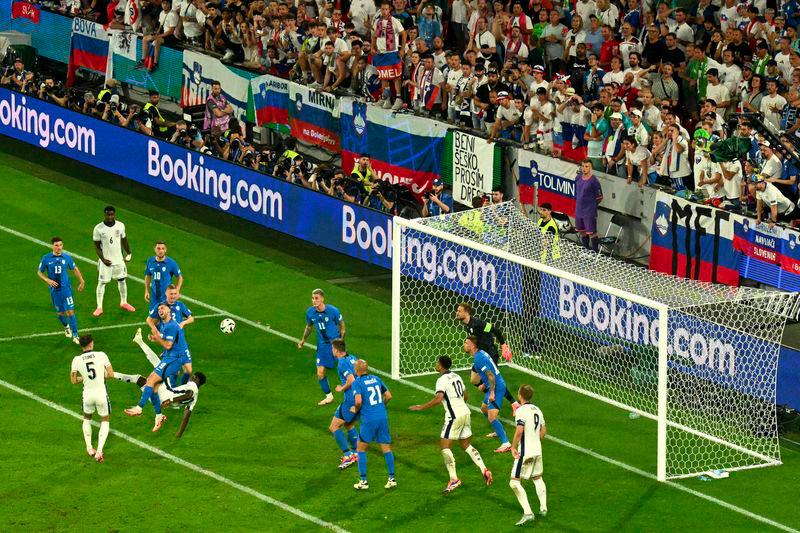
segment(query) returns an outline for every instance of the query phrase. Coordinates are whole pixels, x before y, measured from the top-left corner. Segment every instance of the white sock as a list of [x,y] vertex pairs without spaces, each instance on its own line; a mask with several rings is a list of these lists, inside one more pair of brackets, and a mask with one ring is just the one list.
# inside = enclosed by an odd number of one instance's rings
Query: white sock
[[456,466],[455,460],[453,454],[451,450],[447,448],[441,450],[444,461],[445,466],[447,470],[451,481],[455,480],[457,479]]
[[540,503],[540,510],[542,511],[547,510],[547,500],[546,487],[545,483],[542,478],[532,480]]
[[141,376],[137,374],[137,375],[126,374],[117,372],[114,372],[114,379],[126,382],[132,383],[136,383]]
[[518,480],[514,480],[512,479],[509,483],[509,485],[516,496],[523,510],[523,515],[529,515],[533,514],[532,510],[528,501],[527,494],[524,488]]
[[155,367],[159,365],[161,361],[157,354],[142,340],[142,341],[138,343],[139,346],[145,354],[149,362]]
[[126,280],[118,281],[118,286],[120,297],[120,304],[127,304],[128,291],[127,290],[127,284]]
[[85,418],[82,425],[83,433],[87,450],[92,449],[92,428],[91,421]]
[[106,284],[99,281],[97,286],[96,293],[97,308],[102,309]]
[[110,425],[109,421],[101,421],[100,426],[98,438],[98,444],[97,451],[102,453],[105,442],[109,433]]
[[464,450],[470,457],[475,464],[479,469],[482,474],[486,469],[486,467],[478,450],[471,445]]

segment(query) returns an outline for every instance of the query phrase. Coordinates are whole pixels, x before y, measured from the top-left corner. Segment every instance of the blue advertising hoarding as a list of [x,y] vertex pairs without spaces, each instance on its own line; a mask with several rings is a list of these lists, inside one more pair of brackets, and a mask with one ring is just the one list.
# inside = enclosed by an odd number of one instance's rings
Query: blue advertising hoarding
[[348,204],[328,195],[314,191],[193,151],[26,96],[0,88],[0,133],[160,190],[259,224],[263,226],[386,268],[391,268],[391,218],[385,214],[353,204]]

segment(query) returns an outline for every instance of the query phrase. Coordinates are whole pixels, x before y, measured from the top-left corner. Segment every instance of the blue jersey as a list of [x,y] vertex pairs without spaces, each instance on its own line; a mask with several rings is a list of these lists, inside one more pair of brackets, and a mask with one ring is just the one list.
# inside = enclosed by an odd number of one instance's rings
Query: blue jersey
[[189,349],[186,343],[184,333],[176,321],[170,320],[169,322],[163,323],[158,327],[162,340],[174,342],[172,348],[163,352],[162,356],[162,360],[173,360],[178,359],[184,356]]
[[[187,318],[192,315],[192,313],[185,304],[178,300],[174,304],[169,305],[171,314],[171,319],[179,323],[183,322]],[[150,311],[149,316],[159,321],[160,325],[162,322],[158,312],[158,305]],[[161,303],[167,303],[166,301]]]
[[[355,377],[354,365],[357,360],[356,357],[348,354],[338,360],[337,367],[337,372],[342,386],[346,385],[347,379],[351,375]],[[354,395],[353,388],[355,382],[352,387],[344,392],[343,403],[354,404]]]
[[155,301],[159,302],[164,300],[167,287],[171,284],[173,277],[178,277],[182,274],[177,263],[169,257],[165,257],[164,261],[157,261],[156,257],[152,256],[147,261],[144,276],[151,276],[150,290],[151,294],[151,301]]
[[491,373],[494,377],[497,389],[501,385],[505,388],[505,382],[497,366],[488,354],[482,350],[478,350],[475,355],[473,368],[480,376],[483,383],[487,388],[489,387],[488,374]]
[[318,340],[317,345],[330,345],[330,343],[340,337],[340,333],[338,328],[339,324],[342,320],[342,315],[336,307],[326,304],[324,311],[319,311],[314,307],[309,307],[306,313],[306,321],[307,325],[313,325],[317,332]]
[[360,412],[362,419],[362,423],[366,423],[388,419],[386,408],[383,399],[383,393],[388,390],[381,380],[376,376],[367,374],[363,376],[357,377],[352,387],[354,395],[361,395],[361,405]]
[[63,253],[60,255],[55,255],[51,252],[43,256],[38,267],[39,272],[46,273],[48,278],[58,283],[60,287],[56,288],[50,287],[51,292],[58,291],[71,291],[71,282],[68,274],[68,270],[75,270],[75,265],[74,260],[70,255]]

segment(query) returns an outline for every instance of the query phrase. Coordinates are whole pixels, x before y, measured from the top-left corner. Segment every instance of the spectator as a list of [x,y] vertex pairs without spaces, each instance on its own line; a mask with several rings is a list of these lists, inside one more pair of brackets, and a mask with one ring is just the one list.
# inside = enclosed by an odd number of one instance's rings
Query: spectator
[[497,107],[495,119],[488,138],[490,142],[498,138],[511,139],[513,128],[519,121],[521,116],[508,92],[504,91],[499,91],[496,97]]
[[[178,14],[172,10],[172,0],[162,0],[161,5],[162,10],[159,16],[159,24],[157,29],[153,33],[146,35],[142,38],[142,58],[137,65],[137,68],[147,68],[150,72],[155,70],[159,67],[160,50],[162,45],[170,47],[175,47],[179,41],[175,33],[180,21]],[[152,45],[152,58],[150,54],[151,48]]]
[[194,46],[203,46],[204,42],[204,30],[203,25],[205,21],[205,14],[203,13],[205,6],[202,0],[179,0],[177,8],[180,21],[180,33],[185,43]]
[[418,20],[417,24],[419,35],[419,37],[423,39],[429,47],[433,47],[434,39],[442,35],[442,25],[434,7],[434,3],[426,3],[422,9],[422,15]]
[[645,146],[639,144],[634,136],[626,136],[622,142],[622,148],[624,152],[624,166],[628,185],[637,180],[639,188],[643,188],[647,183],[649,173],[648,164],[651,154]]
[[603,153],[604,144],[609,132],[610,128],[609,122],[604,118],[604,109],[602,105],[598,103],[591,106],[591,117],[583,138],[587,141],[588,157],[587,161],[591,164],[594,169],[599,171],[604,170]]
[[[390,2],[384,1],[381,5],[381,15],[373,24],[373,30],[371,46],[375,53],[373,57],[373,63],[377,68],[379,77],[382,83],[383,89],[381,104],[384,109],[400,110],[403,105],[401,97],[402,59],[402,51],[406,45],[406,32],[400,20],[392,15]],[[391,101],[391,88],[394,88],[395,99],[393,105]],[[403,0],[398,0],[401,4]]]
[[748,184],[748,191],[751,196],[755,197],[756,201],[756,210],[757,222],[759,225],[762,221],[764,207],[770,211],[767,213],[769,227],[772,228],[779,221],[790,221],[798,217],[798,207],[784,196],[776,186],[764,180]]
[[7,86],[17,91],[24,91],[27,84],[29,82],[33,79],[33,73],[24,69],[24,61],[19,57],[14,59],[13,65],[12,69],[6,68],[1,78],[0,76],[0,85]]
[[668,128],[663,151],[663,157],[659,174],[667,178],[672,188],[677,191],[683,190],[687,188],[693,189],[693,184],[687,184],[686,180],[691,174],[691,168],[689,162],[689,152],[688,139],[684,137],[679,126],[674,124]]
[[768,94],[761,99],[761,103],[758,110],[763,114],[765,124],[769,124],[774,132],[780,130],[781,114],[787,103],[786,99],[782,95],[778,94],[778,83],[774,80],[769,80],[766,85]]
[[440,178],[435,178],[432,183],[432,188],[425,196],[425,202],[422,208],[422,217],[437,216],[447,214],[453,211],[453,199],[451,194],[445,190],[443,182]]

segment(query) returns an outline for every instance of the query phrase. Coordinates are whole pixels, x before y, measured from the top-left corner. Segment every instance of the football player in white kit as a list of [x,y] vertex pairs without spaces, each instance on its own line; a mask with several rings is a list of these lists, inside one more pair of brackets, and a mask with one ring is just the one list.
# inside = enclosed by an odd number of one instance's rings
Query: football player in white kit
[[[83,383],[83,431],[87,453],[100,463],[104,462],[104,454],[103,450],[110,428],[110,404],[105,385],[105,378],[113,378],[114,372],[107,355],[103,352],[94,350],[93,338],[89,335],[79,337],[82,354],[74,357],[72,361],[70,379],[73,384]],[[97,449],[92,448],[92,429],[91,420],[95,411],[101,418]]]
[[97,307],[92,314],[96,317],[103,314],[103,302],[106,284],[113,279],[117,280],[120,297],[120,307],[133,313],[136,309],[127,302],[127,285],[126,281],[127,273],[126,262],[130,261],[132,256],[131,249],[126,236],[125,225],[121,222],[116,220],[116,209],[112,206],[106,206],[104,210],[104,220],[95,226],[93,232],[93,240],[98,258],[98,267],[99,275],[96,293]]
[[451,448],[452,442],[456,440],[470,457],[483,475],[487,485],[491,485],[493,481],[492,474],[486,467],[478,450],[470,444],[471,430],[470,410],[465,401],[466,392],[463,380],[457,373],[449,371],[453,363],[449,356],[440,356],[437,360],[435,367],[440,376],[436,383],[436,392],[434,398],[422,405],[415,405],[408,408],[412,411],[419,411],[443,403],[445,419],[440,437],[441,452],[450,480],[442,493],[447,494],[454,490],[462,484],[461,480],[457,477],[455,461]]
[[542,477],[543,469],[541,441],[546,433],[545,421],[541,410],[536,406],[530,403],[533,395],[533,388],[526,384],[521,386],[518,392],[518,400],[521,404],[515,415],[516,424],[517,428],[512,443],[512,454],[515,460],[512,468],[510,486],[523,509],[523,516],[515,525],[520,526],[535,519],[528,500],[526,492],[519,480],[532,479],[540,505],[540,515],[547,515],[546,487]]

